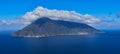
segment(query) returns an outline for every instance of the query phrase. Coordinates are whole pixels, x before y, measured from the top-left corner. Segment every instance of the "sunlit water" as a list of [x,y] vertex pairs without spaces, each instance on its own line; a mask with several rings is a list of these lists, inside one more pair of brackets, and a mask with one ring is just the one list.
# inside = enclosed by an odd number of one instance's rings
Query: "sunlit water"
[[120,31],[108,30],[110,31],[103,31],[107,33],[94,35],[84,36],[57,36],[53,37],[37,38],[23,38],[13,37],[12,38],[11,33],[15,32],[13,31],[1,31],[0,34],[0,54],[120,54]]

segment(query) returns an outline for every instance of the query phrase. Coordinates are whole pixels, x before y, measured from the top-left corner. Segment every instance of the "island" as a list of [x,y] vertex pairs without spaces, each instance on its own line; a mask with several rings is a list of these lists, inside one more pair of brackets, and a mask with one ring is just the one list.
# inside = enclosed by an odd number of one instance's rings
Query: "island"
[[61,20],[53,20],[47,17],[43,17],[41,18],[40,18],[36,20],[29,25],[22,29],[13,33],[13,36],[18,37],[42,37],[57,36],[72,35],[87,35],[99,33],[99,30],[96,29],[84,23],[80,23],[67,21]]

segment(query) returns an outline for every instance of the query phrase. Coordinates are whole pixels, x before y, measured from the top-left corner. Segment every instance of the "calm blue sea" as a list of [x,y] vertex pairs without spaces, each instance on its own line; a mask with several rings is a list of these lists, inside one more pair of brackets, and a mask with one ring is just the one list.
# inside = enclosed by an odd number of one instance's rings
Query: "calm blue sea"
[[23,38],[13,37],[12,38],[11,33],[15,32],[13,31],[0,31],[0,54],[120,54],[120,30],[103,30],[104,34],[100,34],[85,36],[57,36],[53,37],[37,38]]

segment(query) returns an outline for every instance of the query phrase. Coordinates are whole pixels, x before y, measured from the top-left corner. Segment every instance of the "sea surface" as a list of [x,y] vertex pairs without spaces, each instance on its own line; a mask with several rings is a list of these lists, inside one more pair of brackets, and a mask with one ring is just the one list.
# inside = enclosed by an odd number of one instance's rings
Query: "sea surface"
[[93,35],[85,36],[56,36],[52,37],[36,38],[27,38],[13,37],[11,34],[16,31],[0,31],[0,54],[120,54],[120,30],[103,30],[101,31],[106,33]]

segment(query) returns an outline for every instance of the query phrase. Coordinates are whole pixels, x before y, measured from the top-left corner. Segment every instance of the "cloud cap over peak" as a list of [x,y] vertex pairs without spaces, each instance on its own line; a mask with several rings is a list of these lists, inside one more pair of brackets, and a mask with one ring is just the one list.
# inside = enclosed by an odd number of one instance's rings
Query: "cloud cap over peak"
[[41,6],[40,6],[38,7],[34,10],[30,12],[28,12],[20,18],[22,19],[20,20],[27,22],[31,22],[39,18],[46,17],[47,17],[54,20],[59,20],[70,21],[82,23],[86,23],[91,24],[96,23],[100,21],[101,20],[88,14],[83,15],[78,13],[74,11],[61,10],[53,9],[48,9]]

